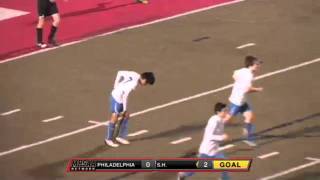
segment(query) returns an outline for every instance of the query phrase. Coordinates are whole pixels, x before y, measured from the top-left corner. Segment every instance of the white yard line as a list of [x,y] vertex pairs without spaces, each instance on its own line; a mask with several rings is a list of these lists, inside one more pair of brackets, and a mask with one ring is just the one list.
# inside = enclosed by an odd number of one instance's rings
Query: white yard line
[[258,156],[259,159],[265,159],[270,157],[275,156],[281,153],[277,152],[272,152],[270,153],[269,153]]
[[236,49],[243,49],[249,47],[257,45],[254,43],[246,43],[248,44],[244,44],[242,45],[237,47]]
[[[19,151],[27,149],[43,144],[74,135],[80,133],[103,126],[108,122],[103,122],[105,123],[96,124],[73,131],[56,136],[40,141],[30,144],[22,146],[9,150],[1,152],[0,151],[0,156],[2,156],[10,154]],[[171,106],[177,104],[192,100],[198,98],[208,95],[223,91],[224,90],[229,89],[233,86],[230,84],[220,88],[204,92],[184,98],[169,102],[169,103],[164,104],[149,108],[135,113],[131,114],[131,117],[133,117],[153,111]],[[265,78],[292,70],[312,64],[319,62],[320,62],[320,58],[319,58],[312,60],[295,65],[289,66],[289,67],[278,70],[264,74],[255,78],[257,80]]]
[[192,140],[192,138],[190,137],[187,137],[183,138],[170,142],[170,144],[175,144],[173,145],[178,144],[179,144],[184,142]]
[[268,176],[260,178],[259,180],[269,180],[274,179],[280,177],[281,177],[288,174],[305,168],[316,165],[316,164],[320,164],[320,159],[312,158],[307,157],[307,158],[304,159],[310,160],[313,162],[311,162],[294,167],[284,171],[282,171],[278,173]]
[[17,112],[21,111],[21,109],[13,109],[15,110],[11,110],[7,112],[2,113],[1,116],[5,116],[10,115]]
[[129,137],[131,137],[140,135],[150,132],[147,130],[142,130],[132,133],[128,134]]
[[42,49],[40,50],[25,54],[15,57],[6,59],[2,61],[0,61],[0,64],[16,60],[22,58],[27,57],[49,51],[59,48],[68,46],[79,43],[85,42],[98,37],[106,36],[110,35],[124,31],[132,29],[134,29],[162,22],[181,17],[188,15],[205,11],[219,7],[230,5],[245,1],[246,0],[234,0],[234,1],[218,4],[195,10],[190,11],[172,16],[156,20],[149,22],[131,26],[122,28],[114,31],[109,32],[94,36],[75,41],[63,44],[58,47]]
[[46,123],[58,120],[64,118],[64,116],[57,116],[55,117],[43,120],[41,121],[45,123]]

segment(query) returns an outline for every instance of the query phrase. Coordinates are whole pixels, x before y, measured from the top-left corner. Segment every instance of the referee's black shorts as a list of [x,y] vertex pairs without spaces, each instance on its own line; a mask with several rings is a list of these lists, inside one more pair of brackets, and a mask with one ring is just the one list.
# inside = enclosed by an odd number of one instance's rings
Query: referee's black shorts
[[38,11],[39,17],[45,16],[44,17],[53,15],[54,14],[58,13],[58,8],[56,2],[52,0],[38,0]]

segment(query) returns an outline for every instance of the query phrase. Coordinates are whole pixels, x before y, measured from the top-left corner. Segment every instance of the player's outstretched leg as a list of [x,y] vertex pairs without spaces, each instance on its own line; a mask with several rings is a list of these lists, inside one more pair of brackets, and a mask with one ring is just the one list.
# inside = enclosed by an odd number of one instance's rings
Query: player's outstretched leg
[[116,121],[117,123],[118,115],[114,113],[113,113],[111,117],[110,123],[109,124],[107,128],[107,131],[105,139],[105,143],[110,146],[113,147],[117,147],[120,145],[118,144],[113,142],[113,137],[115,129]]
[[257,146],[257,145],[255,141],[255,134],[254,136],[255,130],[255,125],[253,123],[254,119],[254,115],[252,111],[247,111],[243,113],[243,115],[245,118],[245,122],[244,131],[247,137],[245,138],[247,139],[243,141],[250,146],[253,146],[251,147]]
[[119,143],[124,144],[130,144],[130,143],[127,139],[128,132],[128,128],[129,118],[127,117],[125,117],[120,124],[119,135],[120,136],[116,137],[116,139]]

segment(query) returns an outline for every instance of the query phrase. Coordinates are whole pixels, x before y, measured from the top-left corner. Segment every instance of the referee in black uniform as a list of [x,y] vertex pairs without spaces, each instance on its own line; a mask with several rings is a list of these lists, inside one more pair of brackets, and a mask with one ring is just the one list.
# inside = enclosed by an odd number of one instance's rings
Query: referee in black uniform
[[56,0],[37,0],[38,2],[38,15],[39,15],[37,27],[36,29],[37,33],[37,46],[40,48],[46,48],[47,46],[48,45],[43,42],[43,28],[45,21],[45,17],[50,16],[53,18],[53,22],[51,28],[50,33],[48,37],[48,44],[52,46],[56,46],[58,45],[55,38],[58,27],[60,21],[60,17],[57,5],[55,1]]

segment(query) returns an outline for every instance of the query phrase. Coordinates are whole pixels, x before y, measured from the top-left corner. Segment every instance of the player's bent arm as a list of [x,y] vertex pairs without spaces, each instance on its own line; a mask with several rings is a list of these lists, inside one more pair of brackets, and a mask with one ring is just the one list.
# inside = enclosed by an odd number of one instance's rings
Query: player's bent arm
[[114,84],[114,87],[115,89],[122,80],[126,73],[126,71],[118,71]]
[[210,139],[213,141],[224,141],[228,139],[228,135],[224,134],[220,135],[212,135]]
[[263,91],[263,88],[261,87],[256,87],[250,86],[252,87],[249,87],[247,92],[250,93],[259,92]]
[[127,111],[128,98],[129,96],[130,91],[128,90],[126,91],[124,91],[124,93],[122,97],[123,99],[123,110],[124,112]]
[[224,141],[225,137],[225,134],[215,134],[216,131],[217,133],[216,129],[218,126],[217,127],[217,122],[212,123],[208,124],[209,132],[212,132],[208,138],[212,141]]

